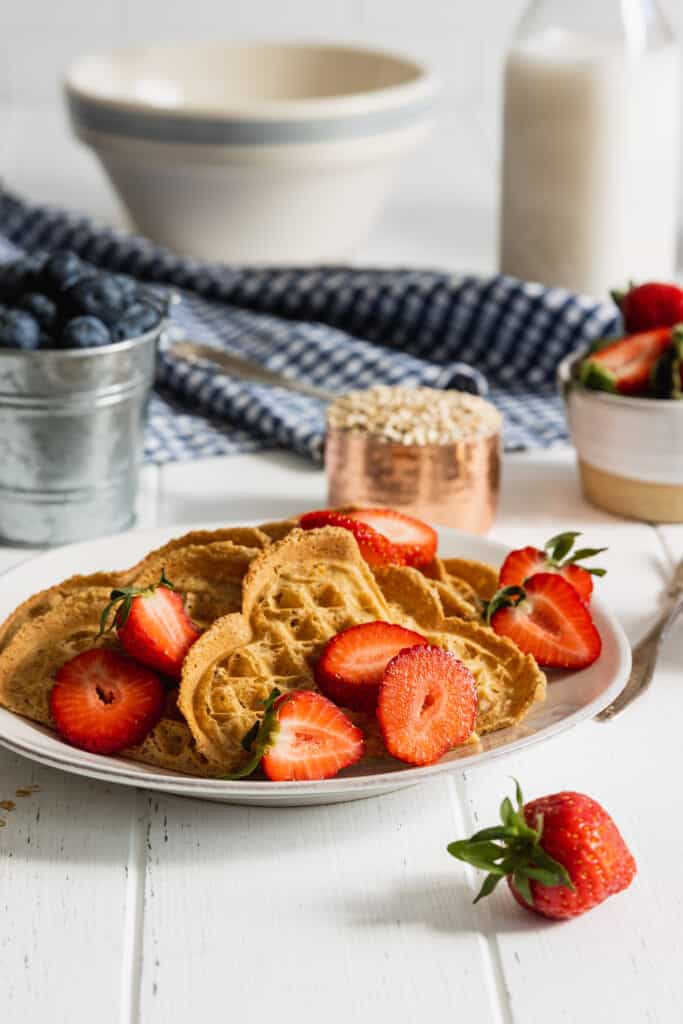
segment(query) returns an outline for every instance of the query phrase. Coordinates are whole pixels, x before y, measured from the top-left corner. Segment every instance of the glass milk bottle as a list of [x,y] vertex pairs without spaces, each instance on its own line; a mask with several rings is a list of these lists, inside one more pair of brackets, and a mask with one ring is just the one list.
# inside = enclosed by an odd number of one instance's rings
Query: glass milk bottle
[[623,288],[629,281],[671,280],[675,267],[679,183],[678,172],[680,110],[679,53],[675,37],[654,0],[534,0],[521,20],[506,63],[501,231],[501,270],[507,274],[604,298],[611,288]]

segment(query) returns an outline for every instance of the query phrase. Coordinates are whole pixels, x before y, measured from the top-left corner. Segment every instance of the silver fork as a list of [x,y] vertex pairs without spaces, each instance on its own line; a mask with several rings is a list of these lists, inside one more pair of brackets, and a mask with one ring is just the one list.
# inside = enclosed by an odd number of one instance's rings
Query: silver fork
[[613,702],[595,717],[596,721],[604,722],[609,721],[619,714],[648,688],[651,682],[661,647],[683,610],[683,559],[676,568],[667,591],[669,600],[660,618],[641,641],[634,647],[632,652],[633,662],[631,674],[624,689]]

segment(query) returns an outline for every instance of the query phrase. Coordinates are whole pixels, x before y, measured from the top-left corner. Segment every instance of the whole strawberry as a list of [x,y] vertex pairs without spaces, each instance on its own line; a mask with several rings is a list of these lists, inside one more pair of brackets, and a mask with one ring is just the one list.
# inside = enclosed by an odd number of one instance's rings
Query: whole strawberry
[[623,316],[626,333],[631,334],[656,328],[671,327],[683,322],[683,290],[678,285],[656,282],[650,282],[639,285],[633,285],[625,292],[613,292],[612,296]]
[[598,803],[587,796],[569,791],[540,798],[524,805],[520,786],[516,783],[517,810],[506,797],[501,804],[502,825],[479,831],[469,839],[451,843],[447,849],[454,857],[489,872],[474,903],[492,892],[503,877],[507,877],[508,884],[516,900],[525,908],[554,919],[565,919],[579,916],[630,885],[636,872],[636,863],[611,817]]

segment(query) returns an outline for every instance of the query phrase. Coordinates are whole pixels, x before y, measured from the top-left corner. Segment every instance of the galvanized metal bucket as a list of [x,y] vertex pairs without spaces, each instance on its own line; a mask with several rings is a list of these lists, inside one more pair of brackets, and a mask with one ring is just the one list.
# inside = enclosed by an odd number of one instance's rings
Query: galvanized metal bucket
[[153,381],[157,345],[166,324],[165,319],[158,327],[142,336],[100,348],[37,351],[33,352],[0,348],[0,538],[6,541],[34,545],[56,545],[117,532],[128,527],[133,520],[147,404]]

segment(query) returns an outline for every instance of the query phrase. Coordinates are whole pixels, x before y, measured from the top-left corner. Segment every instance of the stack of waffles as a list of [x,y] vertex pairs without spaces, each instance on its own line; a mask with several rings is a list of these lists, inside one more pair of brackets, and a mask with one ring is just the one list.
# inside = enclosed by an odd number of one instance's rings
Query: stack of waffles
[[[294,520],[257,526],[191,532],[154,551],[129,570],[73,577],[28,599],[0,627],[0,706],[52,728],[49,699],[57,669],[76,654],[96,646],[117,646],[113,634],[99,635],[100,617],[114,588],[156,584],[163,572],[183,596],[188,613],[203,634],[187,655],[179,685],[168,689],[166,713],[141,745],[123,752],[123,757],[178,773],[218,778],[239,769],[248,757],[241,740],[263,713],[263,703],[275,686],[282,692],[315,688],[313,668],[325,644],[341,629],[379,619],[419,631],[431,643],[454,653],[473,672],[478,694],[476,737],[517,724],[545,693],[545,678],[532,657],[521,653],[512,641],[496,635],[483,621],[482,608],[497,588],[496,569],[464,558],[435,560],[420,569],[396,566],[372,570],[361,556],[353,535],[336,527],[301,531]],[[366,736],[366,758],[390,762],[373,716],[349,712]]]

